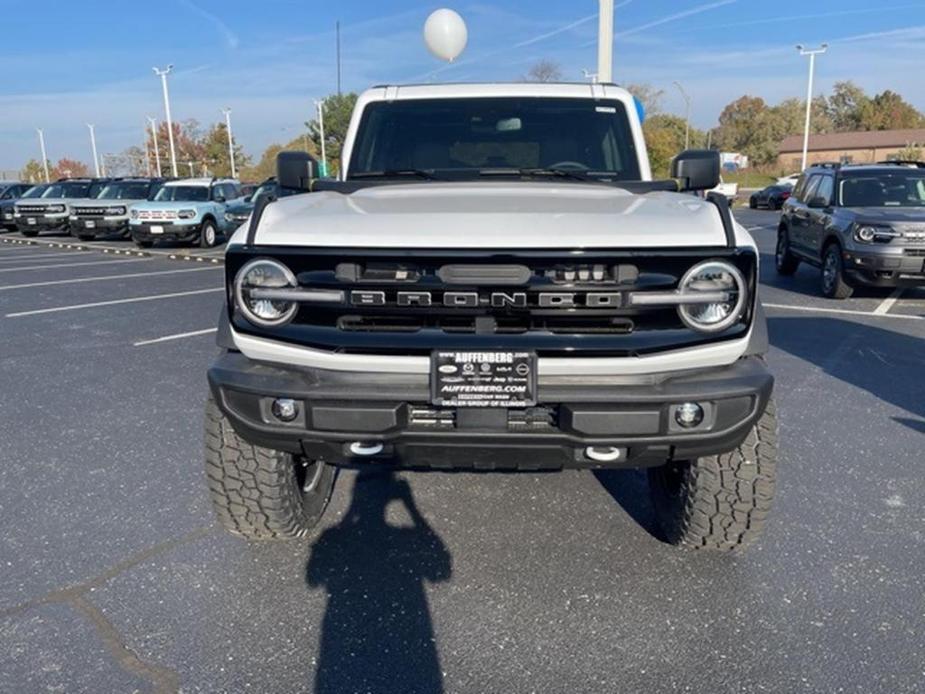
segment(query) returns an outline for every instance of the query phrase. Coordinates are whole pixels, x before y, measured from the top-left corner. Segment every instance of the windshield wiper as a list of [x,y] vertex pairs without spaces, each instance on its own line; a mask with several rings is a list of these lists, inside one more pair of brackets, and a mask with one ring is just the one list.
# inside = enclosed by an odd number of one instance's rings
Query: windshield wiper
[[581,171],[577,171],[555,168],[484,168],[479,170],[479,176],[510,176],[533,177],[550,177],[561,178],[580,181],[586,181],[590,180],[586,172]]
[[354,179],[391,178],[417,177],[425,180],[440,180],[434,173],[420,169],[388,169],[390,170],[358,172],[351,173],[349,178]]

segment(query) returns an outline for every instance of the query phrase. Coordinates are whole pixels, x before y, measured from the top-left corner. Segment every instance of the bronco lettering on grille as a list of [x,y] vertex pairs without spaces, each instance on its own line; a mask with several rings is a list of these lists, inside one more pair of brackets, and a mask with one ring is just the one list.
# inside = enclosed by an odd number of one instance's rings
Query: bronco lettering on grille
[[[620,308],[623,295],[619,292],[541,292],[536,294],[535,304],[541,308],[566,309],[583,307],[588,308]],[[493,308],[519,308],[524,309],[529,307],[529,295],[525,292],[494,292],[487,295],[481,295],[476,292],[444,292],[442,299],[442,306],[453,308],[478,308],[482,306],[489,306]],[[396,293],[394,303],[402,307],[432,307],[435,301],[432,291],[401,291]],[[350,291],[350,304],[354,306],[387,306],[390,302],[384,291]]]

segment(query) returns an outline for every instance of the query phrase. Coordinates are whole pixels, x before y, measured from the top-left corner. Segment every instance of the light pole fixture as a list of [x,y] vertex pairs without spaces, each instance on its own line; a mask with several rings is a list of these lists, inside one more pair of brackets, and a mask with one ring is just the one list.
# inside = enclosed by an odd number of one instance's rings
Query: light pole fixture
[[95,174],[97,178],[101,177],[101,171],[95,136],[95,126],[92,124],[87,124],[90,134],[92,152],[94,164]]
[[171,163],[172,173],[174,177],[178,177],[178,173],[175,146],[172,125],[167,77],[173,68],[172,64],[162,71],[156,67],[153,68],[154,73],[161,78],[165,109],[171,159]]
[[225,116],[228,139],[229,153],[230,159],[231,177],[235,180],[237,177],[236,172],[234,146],[231,122],[231,109],[227,107],[221,110]]
[[314,101],[318,112],[319,128],[319,134],[321,146],[322,167],[321,176],[327,176],[328,168],[326,154],[326,148],[324,124],[324,111],[325,99]]
[[50,182],[50,177],[45,142],[43,129],[37,127],[36,129],[39,139],[42,163],[46,183]]
[[674,81],[673,83],[677,88],[681,94],[686,104],[685,119],[685,150],[689,149],[690,145],[690,125],[691,103],[691,99],[679,81]]
[[800,44],[796,46],[801,56],[809,56],[809,74],[807,94],[802,159],[801,171],[805,170],[807,166],[812,107],[813,85],[814,77],[815,59],[816,55],[824,54],[827,50],[829,44],[823,43],[819,48],[813,49],[809,49]]
[[613,82],[613,51],[614,29],[614,0],[600,0],[599,23],[598,64],[598,82],[607,84]]
[[162,177],[161,161],[160,157],[157,137],[156,118],[148,116],[146,120],[150,123],[151,135],[153,140],[157,177]]

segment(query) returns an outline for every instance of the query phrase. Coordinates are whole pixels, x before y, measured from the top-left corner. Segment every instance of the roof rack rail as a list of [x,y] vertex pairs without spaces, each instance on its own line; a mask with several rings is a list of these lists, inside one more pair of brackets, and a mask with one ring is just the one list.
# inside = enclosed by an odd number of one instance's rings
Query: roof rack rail
[[896,159],[898,160],[889,160],[877,162],[877,165],[883,165],[887,166],[891,165],[898,166],[903,166],[921,168],[925,168],[925,162],[916,160]]
[[807,169],[818,168],[834,169],[835,170],[839,169],[845,165],[841,162],[818,162],[808,166]]

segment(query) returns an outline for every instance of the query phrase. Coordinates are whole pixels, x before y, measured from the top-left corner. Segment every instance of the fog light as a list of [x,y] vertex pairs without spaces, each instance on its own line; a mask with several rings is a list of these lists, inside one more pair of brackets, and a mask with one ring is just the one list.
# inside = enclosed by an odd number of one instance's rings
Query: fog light
[[698,426],[704,421],[704,410],[698,403],[685,403],[675,408],[675,420],[681,427],[690,429]]
[[276,398],[272,404],[272,414],[278,419],[285,422],[292,422],[298,417],[298,405],[295,400],[287,398]]

